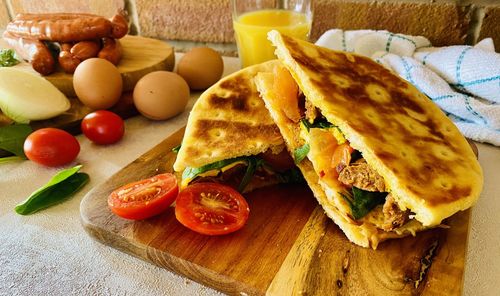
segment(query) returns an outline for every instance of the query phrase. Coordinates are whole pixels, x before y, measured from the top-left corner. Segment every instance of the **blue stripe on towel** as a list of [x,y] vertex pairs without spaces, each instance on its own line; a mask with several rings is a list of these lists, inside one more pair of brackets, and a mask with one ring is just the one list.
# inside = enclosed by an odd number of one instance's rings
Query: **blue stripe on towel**
[[474,115],[482,120],[485,125],[489,124],[488,123],[486,119],[484,117],[474,110],[470,104],[470,97],[466,95],[464,95],[465,101],[464,99],[465,105],[467,110]]
[[444,95],[440,96],[432,98],[433,101],[437,101],[440,100],[454,97],[456,95]]
[[342,46],[344,51],[347,51],[346,40],[345,32],[346,31],[342,30]]
[[500,80],[500,75],[496,76],[487,78],[480,79],[467,82],[465,82],[458,84],[450,84],[455,87],[460,87],[467,86],[489,82],[497,80]]
[[456,67],[456,77],[457,83],[459,86],[462,82],[461,81],[461,66],[465,56],[466,52],[472,49],[472,47],[468,47],[463,50],[459,56]]
[[388,37],[385,50],[387,51],[385,52],[389,52],[392,40],[394,36],[394,34],[393,33],[389,33],[389,37]]

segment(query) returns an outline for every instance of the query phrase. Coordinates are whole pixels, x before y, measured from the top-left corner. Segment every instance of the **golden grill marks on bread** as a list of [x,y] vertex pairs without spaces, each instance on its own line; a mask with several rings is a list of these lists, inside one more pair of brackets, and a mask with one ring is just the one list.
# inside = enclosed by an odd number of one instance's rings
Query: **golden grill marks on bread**
[[270,149],[276,153],[283,149],[283,140],[276,125],[272,120],[257,91],[252,79],[260,71],[272,71],[277,61],[272,61],[266,63],[246,68],[222,79],[203,93],[195,104],[190,114],[182,144],[174,164],[174,171],[182,171],[187,167],[198,167],[221,160],[248,155],[255,155]]
[[482,188],[483,178],[480,166],[470,146],[455,126],[435,104],[413,86],[385,68],[368,58],[348,53],[334,51],[286,36],[274,31],[269,34],[271,42],[277,47],[276,53],[281,61],[298,83],[307,98],[318,108],[328,121],[338,126],[355,150],[359,150],[368,163],[381,175],[389,186],[396,201],[402,209],[410,208],[415,214],[415,218],[427,226],[438,225],[442,220],[459,211],[469,208],[477,199]]
[[[327,121],[336,125],[343,135],[334,138],[347,138],[353,148],[361,152],[368,165],[380,174],[389,193],[383,206],[379,205],[361,219],[355,220],[350,214],[351,209],[342,195],[343,185],[322,179],[315,166],[320,159],[311,157],[311,153],[298,165],[312,190],[329,217],[333,219],[353,242],[364,247],[376,247],[381,240],[405,236],[440,224],[442,220],[456,212],[470,207],[478,197],[482,187],[482,171],[469,145],[450,120],[426,97],[409,84],[386,69],[367,58],[351,54],[333,51],[272,32],[268,35],[277,48],[277,55],[296,81],[306,98],[306,106],[312,105],[318,108]],[[260,73],[256,79],[258,88],[291,153],[311,141],[310,136],[301,131],[300,126],[290,120],[273,101],[273,88],[275,77],[270,73]]]

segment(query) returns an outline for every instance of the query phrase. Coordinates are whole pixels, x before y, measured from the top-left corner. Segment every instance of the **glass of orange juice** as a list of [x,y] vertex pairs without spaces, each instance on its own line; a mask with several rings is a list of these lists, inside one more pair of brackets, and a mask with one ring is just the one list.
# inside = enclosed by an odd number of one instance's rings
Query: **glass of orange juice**
[[233,27],[235,32],[235,37],[238,49],[238,53],[243,67],[245,67],[276,58],[274,54],[274,48],[267,39],[267,33],[271,30],[275,29],[284,34],[306,40],[308,39],[311,28],[312,18],[311,0],[232,0]]

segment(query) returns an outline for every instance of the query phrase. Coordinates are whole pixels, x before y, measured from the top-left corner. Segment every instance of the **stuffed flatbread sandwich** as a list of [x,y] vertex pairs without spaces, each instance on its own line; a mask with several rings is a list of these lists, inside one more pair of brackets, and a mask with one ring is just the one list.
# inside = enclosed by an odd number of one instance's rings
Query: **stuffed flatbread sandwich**
[[253,78],[259,72],[272,70],[279,61],[272,61],[243,69],[222,79],[203,93],[194,105],[189,117],[183,140],[174,165],[174,170],[182,173],[181,189],[193,182],[210,181],[224,183],[245,192],[261,187],[279,183],[286,183],[302,180],[302,177],[285,148],[283,140],[277,127],[270,116],[254,84]]
[[444,219],[473,205],[481,192],[483,180],[482,171],[469,144],[454,125],[437,106],[413,86],[385,68],[368,58],[354,54],[330,50],[271,31],[268,35],[282,64],[267,72],[257,74],[256,84],[291,153],[317,199],[327,214],[344,232],[351,241],[361,246],[376,248],[379,242],[387,239],[413,235],[418,231],[442,225]]

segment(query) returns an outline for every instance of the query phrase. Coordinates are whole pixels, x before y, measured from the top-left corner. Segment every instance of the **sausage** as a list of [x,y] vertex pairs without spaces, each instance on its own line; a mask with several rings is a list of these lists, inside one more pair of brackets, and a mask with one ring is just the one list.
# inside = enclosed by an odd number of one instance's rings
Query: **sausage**
[[60,13],[38,14],[18,14],[13,21],[7,25],[7,30],[15,36],[49,41],[66,42],[73,42],[96,39],[107,37],[121,38],[127,34],[128,30],[128,23],[124,12],[121,11],[109,20],[103,17],[95,15],[82,13]]
[[122,57],[123,52],[121,44],[119,40],[111,38],[104,38],[103,41],[103,46],[101,50],[98,55],[99,58],[102,58],[107,60],[116,65],[119,63]]
[[7,31],[3,32],[3,38],[10,46],[14,48],[19,55],[24,59],[31,63],[34,70],[43,75],[47,75],[51,73],[55,70],[55,61],[48,47],[44,43],[39,40],[14,36]]
[[71,52],[71,50],[74,45],[70,43],[62,43],[61,46],[61,50],[59,54],[58,61],[61,67],[65,72],[70,74],[74,73],[76,67],[80,64],[82,60],[79,59],[74,56]]
[[59,17],[55,14],[51,14],[50,17],[46,17],[42,14],[30,16],[21,16],[8,24],[6,30],[15,36],[49,41],[66,42],[75,42],[87,40],[92,40],[111,36],[112,28],[111,21],[105,18],[97,16],[87,16],[83,17],[77,14],[73,15],[69,14],[60,15]]
[[117,39],[124,37],[128,32],[128,21],[127,21],[125,12],[122,10],[120,11],[110,19],[110,20],[112,24],[112,32],[110,37]]
[[74,57],[80,59],[81,61],[85,60],[89,58],[96,57],[101,49],[101,45],[99,41],[80,41],[75,44],[71,47],[70,52]]

